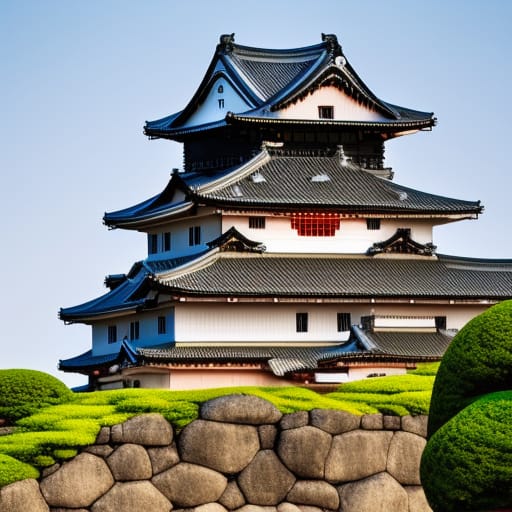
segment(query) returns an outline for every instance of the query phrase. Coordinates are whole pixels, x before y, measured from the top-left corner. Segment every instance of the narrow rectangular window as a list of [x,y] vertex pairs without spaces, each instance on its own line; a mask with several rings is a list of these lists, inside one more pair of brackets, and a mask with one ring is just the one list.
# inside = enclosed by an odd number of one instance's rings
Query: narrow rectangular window
[[435,319],[435,325],[437,330],[445,330],[447,327],[447,320],[446,316],[436,316]]
[[224,107],[224,99],[220,98],[219,100],[218,98],[218,103],[219,109],[223,109]]
[[166,332],[166,317],[164,316],[159,316],[158,319],[158,334],[165,334]]
[[296,313],[296,332],[307,332],[308,330],[308,313]]
[[381,224],[381,219],[380,219],[371,218],[367,219],[367,230],[380,230]]
[[148,250],[149,254],[154,254],[158,252],[158,236],[155,234],[148,234]]
[[163,235],[163,250],[166,252],[171,250],[171,233],[169,232],[165,232]]
[[139,321],[135,321],[130,323],[130,340],[138,340],[139,338],[139,329],[140,329],[139,325]]
[[201,242],[201,227],[199,226],[194,226],[189,228],[189,246],[199,245]]
[[340,332],[349,331],[351,326],[351,314],[349,313],[337,313],[337,328],[338,332]]
[[111,344],[117,342],[117,326],[115,325],[111,325],[109,326],[108,327],[108,343]]
[[318,106],[318,110],[319,118],[322,119],[334,119],[334,107],[332,106]]
[[265,217],[261,216],[251,216],[253,217],[249,217],[249,228],[254,229],[265,229],[266,220]]

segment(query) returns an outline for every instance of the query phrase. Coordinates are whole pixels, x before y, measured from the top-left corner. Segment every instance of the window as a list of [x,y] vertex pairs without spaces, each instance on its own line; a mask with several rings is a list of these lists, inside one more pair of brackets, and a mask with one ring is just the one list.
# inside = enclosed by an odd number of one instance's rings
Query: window
[[201,227],[199,226],[194,226],[189,228],[189,246],[199,245],[201,242]]
[[296,332],[307,332],[308,330],[308,313],[296,313]]
[[351,322],[351,317],[350,313],[337,313],[337,328],[338,332],[348,331],[350,330]]
[[219,85],[217,91],[220,94],[224,93],[223,92],[223,85]]
[[381,219],[375,219],[371,218],[373,219],[367,219],[367,230],[380,230],[381,224]]
[[299,236],[334,236],[340,225],[340,218],[339,214],[319,213],[321,214],[309,213],[305,214],[300,213],[296,214],[293,214],[291,218],[291,228],[297,230]]
[[435,319],[435,325],[437,330],[445,330],[447,327],[447,321],[446,316],[436,316]]
[[171,249],[171,234],[170,232],[167,232],[163,233],[163,250],[166,251],[170,251]]
[[148,237],[148,250],[149,254],[154,254],[158,252],[158,236],[155,234],[149,234]]
[[108,327],[108,342],[109,344],[117,342],[117,326],[115,325],[111,325],[109,326]]
[[165,334],[166,332],[166,317],[162,316],[159,316],[158,319],[158,334]]
[[322,119],[334,119],[334,107],[332,106],[318,106],[318,110],[319,118]]
[[225,108],[224,107],[224,100],[225,99],[222,98],[218,99],[218,103],[219,109]]
[[254,229],[265,229],[265,225],[266,221],[265,217],[259,216],[255,216],[253,217],[249,217],[249,228]]
[[139,338],[139,332],[140,328],[139,325],[139,321],[135,321],[130,323],[130,340],[138,340]]

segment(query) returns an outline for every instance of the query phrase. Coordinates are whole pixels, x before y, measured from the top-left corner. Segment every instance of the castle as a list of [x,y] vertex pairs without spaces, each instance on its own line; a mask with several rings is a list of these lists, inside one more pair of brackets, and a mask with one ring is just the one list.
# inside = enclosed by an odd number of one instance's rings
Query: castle
[[384,143],[390,139],[435,127],[435,115],[388,103],[378,98],[365,84],[348,61],[335,35],[323,34],[320,44],[285,50],[255,48],[237,44],[233,34],[222,35],[202,81],[184,110],[145,125],[146,136],[183,143],[183,167],[175,170],[160,194],[125,209],[104,214],[104,222],[109,228],[135,230],[147,234],[148,254],[125,274],[106,276],[107,294],[80,305],[61,309],[59,318],[68,323],[84,323],[92,326],[92,347],[88,352],[59,362],[60,370],[89,376],[88,389],[107,389],[125,386],[183,389],[239,385],[330,385],[371,376],[402,373],[419,362],[440,360],[456,330],[494,303],[512,297],[512,260],[489,260],[439,255],[433,242],[434,226],[478,217],[484,209],[480,202],[454,199],[404,187],[394,182],[394,171],[384,164]]

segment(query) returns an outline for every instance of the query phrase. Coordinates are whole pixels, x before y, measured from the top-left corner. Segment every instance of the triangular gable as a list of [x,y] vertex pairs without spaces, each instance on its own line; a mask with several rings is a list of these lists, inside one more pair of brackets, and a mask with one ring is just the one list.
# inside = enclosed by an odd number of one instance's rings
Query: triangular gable
[[249,252],[261,252],[265,251],[265,246],[258,242],[250,240],[239,232],[235,227],[231,227],[231,228],[215,239],[207,243],[207,244],[210,249],[217,248],[222,251]]
[[367,254],[372,256],[377,254],[386,253],[411,254],[430,256],[435,255],[436,246],[430,243],[425,244],[421,244],[411,239],[411,230],[407,228],[402,228],[397,230],[393,236],[386,240],[378,243],[374,243],[372,247],[368,249]]

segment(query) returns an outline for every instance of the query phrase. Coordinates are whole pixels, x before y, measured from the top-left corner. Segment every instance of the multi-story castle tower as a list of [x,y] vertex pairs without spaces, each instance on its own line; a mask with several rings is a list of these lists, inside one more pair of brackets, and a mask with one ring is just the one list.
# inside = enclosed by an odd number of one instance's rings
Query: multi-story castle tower
[[444,223],[477,218],[484,208],[477,202],[437,196],[395,184],[392,170],[384,165],[384,143],[389,139],[434,127],[434,115],[383,102],[364,83],[347,60],[335,35],[323,35],[321,44],[291,50],[270,50],[237,45],[232,34],[222,36],[201,84],[186,107],[176,114],[145,124],[145,135],[184,143],[183,170],[175,170],[162,193],[130,208],[106,214],[103,220],[108,227],[146,232],[149,254],[124,274],[107,276],[108,293],[85,304],[60,310],[61,320],[92,325],[92,348],[87,353],[60,362],[61,370],[89,375],[91,388],[129,386],[185,388],[248,384],[335,383],[371,375],[401,372],[418,361],[440,359],[450,341],[450,336],[471,318],[499,300],[512,297],[512,261],[470,259],[436,254],[432,228]]

